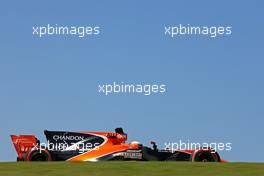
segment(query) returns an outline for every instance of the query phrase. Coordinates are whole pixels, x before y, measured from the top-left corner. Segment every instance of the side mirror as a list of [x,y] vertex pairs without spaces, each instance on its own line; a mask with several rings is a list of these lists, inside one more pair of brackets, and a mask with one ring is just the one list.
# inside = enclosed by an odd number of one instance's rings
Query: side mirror
[[153,150],[155,151],[159,150],[157,148],[156,142],[154,141],[150,141],[150,144],[152,144]]

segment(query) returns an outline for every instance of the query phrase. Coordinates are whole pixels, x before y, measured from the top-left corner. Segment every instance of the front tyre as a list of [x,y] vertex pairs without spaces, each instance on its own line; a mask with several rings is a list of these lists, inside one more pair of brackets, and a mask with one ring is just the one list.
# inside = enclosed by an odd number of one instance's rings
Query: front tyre
[[213,153],[210,151],[198,151],[195,155],[193,159],[194,162],[219,162],[219,157],[218,159],[217,153]]

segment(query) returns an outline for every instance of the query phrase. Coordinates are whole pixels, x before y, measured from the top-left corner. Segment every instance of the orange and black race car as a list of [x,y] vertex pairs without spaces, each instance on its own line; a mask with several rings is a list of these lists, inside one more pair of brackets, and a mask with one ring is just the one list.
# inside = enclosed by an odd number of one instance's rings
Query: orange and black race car
[[147,161],[191,161],[214,162],[225,162],[220,158],[219,154],[212,149],[208,148],[200,148],[196,150],[173,150],[167,149],[161,150],[157,149],[155,142],[151,142],[152,148],[144,146],[138,142],[124,143],[127,139],[127,134],[123,132],[123,128],[116,128],[114,132],[78,132],[56,131],[49,131],[45,130],[44,133],[47,139],[47,143],[42,143],[33,135],[11,135],[12,141],[18,155],[17,160],[20,161],[94,161],[117,160],[130,161],[128,160]]

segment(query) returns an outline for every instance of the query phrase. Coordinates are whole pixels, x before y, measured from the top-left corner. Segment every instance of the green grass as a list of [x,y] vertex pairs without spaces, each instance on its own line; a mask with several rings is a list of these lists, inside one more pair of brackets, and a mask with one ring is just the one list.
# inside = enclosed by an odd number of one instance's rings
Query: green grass
[[97,176],[119,176],[117,175],[126,176],[152,176],[150,175],[156,176],[160,175],[165,176],[232,176],[264,176],[264,163],[202,163],[180,162],[119,162],[116,161],[112,162],[99,162],[95,163],[87,162],[75,162],[71,163],[67,162],[12,162],[0,163],[0,176],[43,176],[41,175],[50,176],[82,176],[86,175]]

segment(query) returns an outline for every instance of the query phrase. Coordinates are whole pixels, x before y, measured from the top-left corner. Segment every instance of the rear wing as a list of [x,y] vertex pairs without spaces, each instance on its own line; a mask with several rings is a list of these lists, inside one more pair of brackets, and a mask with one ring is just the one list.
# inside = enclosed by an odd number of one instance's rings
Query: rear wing
[[36,135],[11,135],[11,138],[16,151],[18,156],[18,160],[24,160],[25,156],[27,153],[29,151],[34,147],[38,145],[39,141],[38,140],[35,136]]

